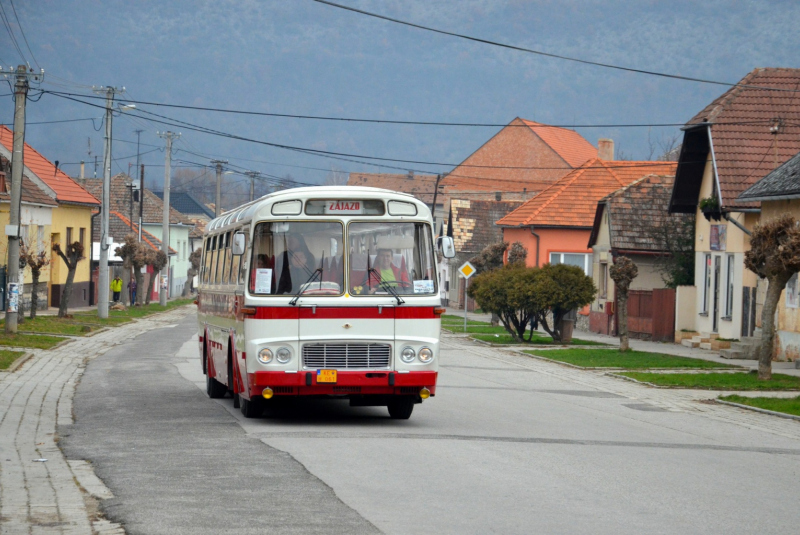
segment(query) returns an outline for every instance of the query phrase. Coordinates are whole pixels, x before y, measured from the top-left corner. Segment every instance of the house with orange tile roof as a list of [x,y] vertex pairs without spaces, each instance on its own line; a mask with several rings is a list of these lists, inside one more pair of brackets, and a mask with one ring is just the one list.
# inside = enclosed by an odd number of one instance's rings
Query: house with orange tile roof
[[[780,68],[757,68],[695,115],[683,128],[684,134],[675,182],[669,208],[672,213],[696,213],[695,246],[695,285],[678,288],[678,313],[676,329],[694,330],[708,336],[735,339],[752,336],[760,324],[759,283],[757,276],[744,267],[744,254],[749,248],[749,234],[762,215],[762,203],[739,195],[800,151],[800,100],[796,92],[800,84],[800,69]],[[703,200],[712,207],[706,208],[708,219],[699,207]]]
[[616,335],[618,317],[616,313],[616,287],[609,275],[609,268],[618,256],[627,256],[637,264],[638,276],[631,282],[628,306],[628,330],[631,337],[659,341],[672,341],[674,336],[675,290],[666,286],[663,260],[674,251],[673,239],[681,239],[685,243],[690,242],[693,236],[694,214],[668,214],[668,207],[675,176],[651,174],[639,179],[602,198],[597,204],[588,246],[593,250],[592,273],[598,292],[590,307],[589,328],[591,332]]
[[[442,181],[446,195],[458,197],[457,191],[481,191],[525,194],[529,197],[545,189],[564,176],[589,160],[598,157],[598,149],[575,131],[543,124],[519,118],[515,118],[451,171]],[[608,140],[604,140],[602,148],[606,151],[600,156],[612,160],[613,144]]]
[[[82,242],[88,253],[90,236],[93,222],[92,213],[100,204],[98,200],[74,180],[64,173],[38,151],[26,143],[23,152],[24,166],[23,175],[27,180],[23,182],[23,192],[27,188],[31,194],[35,188],[37,198],[52,204],[48,226],[40,216],[35,222],[27,222],[37,227],[37,241],[46,242],[48,249],[53,243]],[[56,307],[60,305],[60,299],[67,276],[66,266],[58,258],[54,258],[46,273],[42,274],[40,281],[47,284],[49,298],[46,302],[51,306]],[[90,261],[79,262],[75,275],[70,306],[85,306],[93,304],[93,294],[91,290]],[[10,161],[13,144],[13,132],[5,126],[0,126],[0,157],[7,166]],[[26,224],[25,216],[23,212],[22,224]]]

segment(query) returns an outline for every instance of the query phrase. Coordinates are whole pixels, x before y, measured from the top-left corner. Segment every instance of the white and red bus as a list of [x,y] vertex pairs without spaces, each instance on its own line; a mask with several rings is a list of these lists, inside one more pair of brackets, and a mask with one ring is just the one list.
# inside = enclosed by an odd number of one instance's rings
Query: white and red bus
[[[441,305],[437,277],[437,259],[430,209],[410,195],[380,189],[356,187],[310,187],[276,192],[224,214],[207,224],[198,287],[198,327],[203,370],[207,378],[207,394],[214,399],[232,395],[246,417],[259,417],[267,406],[299,396],[348,398],[351,406],[387,406],[391,418],[406,419],[411,415],[414,405],[435,394],[438,368]],[[444,256],[454,255],[452,239],[440,238]]]

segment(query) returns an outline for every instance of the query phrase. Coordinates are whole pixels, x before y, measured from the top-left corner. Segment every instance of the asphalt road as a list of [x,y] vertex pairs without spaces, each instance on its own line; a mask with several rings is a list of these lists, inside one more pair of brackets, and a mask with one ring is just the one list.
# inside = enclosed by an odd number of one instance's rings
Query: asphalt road
[[259,420],[245,420],[229,399],[213,401],[205,396],[191,317],[176,327],[146,334],[90,363],[75,397],[76,424],[60,429],[68,459],[88,459],[117,497],[103,504],[108,517],[124,524],[129,533],[358,533],[362,532],[407,533],[789,533],[797,531],[797,490],[800,479],[800,441],[791,433],[764,432],[757,422],[770,416],[754,415],[754,425],[745,425],[741,416],[727,421],[692,412],[664,410],[656,404],[599,388],[577,371],[554,373],[487,349],[468,350],[454,342],[445,346],[437,396],[416,407],[410,421],[391,421],[384,408],[350,408],[345,401],[306,401]]

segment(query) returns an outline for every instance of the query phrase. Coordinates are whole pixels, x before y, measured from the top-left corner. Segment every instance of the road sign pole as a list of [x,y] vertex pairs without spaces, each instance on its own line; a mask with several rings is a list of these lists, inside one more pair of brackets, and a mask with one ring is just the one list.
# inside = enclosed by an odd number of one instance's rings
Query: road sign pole
[[466,334],[467,330],[467,318],[468,300],[467,289],[468,291],[469,278],[465,278],[465,292],[464,297],[465,295],[464,316],[464,331]]

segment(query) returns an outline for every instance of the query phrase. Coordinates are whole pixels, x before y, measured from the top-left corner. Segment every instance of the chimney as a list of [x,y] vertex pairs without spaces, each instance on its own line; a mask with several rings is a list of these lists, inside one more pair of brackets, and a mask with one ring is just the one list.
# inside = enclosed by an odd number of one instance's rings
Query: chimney
[[614,140],[605,138],[600,138],[598,141],[598,158],[609,161],[614,160]]
[[414,179],[414,171],[409,171],[408,170],[407,179],[412,180]]
[[84,179],[85,177],[85,163],[86,162],[82,161],[80,163],[80,179]]

